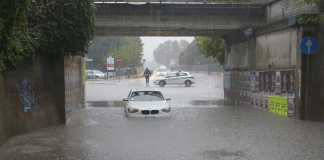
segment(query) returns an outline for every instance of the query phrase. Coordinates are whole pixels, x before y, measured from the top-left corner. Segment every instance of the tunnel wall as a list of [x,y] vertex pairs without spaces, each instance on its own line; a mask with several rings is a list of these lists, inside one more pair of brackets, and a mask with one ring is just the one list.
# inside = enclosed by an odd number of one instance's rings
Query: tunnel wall
[[[324,22],[322,21],[318,28],[313,31],[315,34],[312,36],[316,37],[319,41],[320,46],[320,50],[316,53],[310,56],[303,56],[302,65],[302,70],[303,78],[302,82],[303,86],[302,91],[302,101],[303,105],[301,109],[302,114],[301,118],[307,120],[324,121],[324,64],[324,46],[323,48],[324,40]],[[322,13],[322,17],[324,16]]]
[[224,90],[226,103],[233,104],[245,104],[252,105],[259,108],[270,111],[270,108],[276,107],[276,105],[271,103],[274,99],[287,102],[283,105],[283,110],[287,110],[287,114],[283,114],[282,111],[276,110],[277,114],[284,115],[282,116],[298,117],[299,111],[297,107],[299,87],[300,67],[298,61],[299,58],[298,53],[299,31],[296,27],[292,27],[281,30],[260,34],[258,34],[246,41],[230,44],[228,44],[228,48],[226,58],[224,78]]
[[0,144],[10,137],[16,135],[33,131],[41,128],[63,124],[67,121],[72,113],[80,109],[83,105],[84,95],[83,74],[81,69],[84,62],[82,56],[51,57],[49,56],[38,56],[33,58],[24,64],[18,66],[16,70],[0,76]]
[[256,65],[256,69],[259,70],[261,69],[276,68],[280,69],[285,68],[294,68],[297,64],[297,59],[298,37],[298,32],[296,28],[291,28],[283,30],[274,32],[273,32],[269,34],[261,35],[256,38],[256,60],[257,58]]
[[27,63],[18,66],[16,70],[0,76],[0,144],[9,137],[28,132],[41,128],[61,124],[65,122],[64,96],[61,95],[64,93],[64,77],[63,58],[61,57],[52,58],[42,57],[35,57]]
[[[297,4],[295,0],[279,0],[271,2],[266,8],[267,25],[254,28],[254,36],[242,38],[238,42],[234,40],[230,39],[227,44],[224,79],[224,92],[226,102],[232,104],[247,104],[284,116],[289,116],[294,118],[312,120],[324,120],[324,97],[323,84],[324,80],[322,63],[324,62],[323,54],[318,54],[311,56],[308,60],[309,66],[305,67],[307,58],[300,53],[299,45],[304,34],[305,26],[298,26],[296,23],[296,15],[323,12],[324,1],[319,5],[310,5],[302,6]],[[323,24],[321,24],[315,32],[321,44],[323,44]],[[322,46],[320,53],[324,52]],[[250,44],[254,41],[255,45]]]
[[84,107],[84,83],[85,77],[83,71],[84,60],[83,57],[79,56],[65,56],[64,59],[64,68],[65,68],[64,72],[65,94],[65,111],[67,121],[69,121],[72,113],[77,111]]
[[270,3],[267,7],[267,21],[269,22],[273,22],[297,15],[303,13],[317,13],[319,9],[320,8],[315,5],[300,5],[298,1],[296,0],[274,0],[274,1]]

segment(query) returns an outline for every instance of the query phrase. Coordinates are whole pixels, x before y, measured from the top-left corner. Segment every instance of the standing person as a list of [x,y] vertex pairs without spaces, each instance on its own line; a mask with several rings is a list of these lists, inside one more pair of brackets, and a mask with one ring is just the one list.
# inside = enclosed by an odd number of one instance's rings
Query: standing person
[[150,85],[149,84],[149,79],[151,75],[151,73],[149,69],[147,67],[144,72],[144,76],[146,80],[146,86]]

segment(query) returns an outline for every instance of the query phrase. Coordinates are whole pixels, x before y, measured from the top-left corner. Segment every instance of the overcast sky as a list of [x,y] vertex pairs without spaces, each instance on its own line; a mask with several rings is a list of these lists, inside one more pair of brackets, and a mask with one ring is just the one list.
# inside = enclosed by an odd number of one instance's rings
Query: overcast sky
[[143,44],[144,44],[143,49],[144,58],[148,61],[154,60],[153,59],[153,53],[156,48],[162,43],[169,40],[187,40],[190,44],[194,39],[194,37],[141,37]]

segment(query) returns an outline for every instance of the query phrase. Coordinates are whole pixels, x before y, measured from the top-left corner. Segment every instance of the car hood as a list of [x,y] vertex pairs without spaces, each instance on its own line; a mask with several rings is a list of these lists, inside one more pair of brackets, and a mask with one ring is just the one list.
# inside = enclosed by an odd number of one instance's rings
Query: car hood
[[170,104],[165,101],[131,101],[128,103],[128,107],[130,107],[142,110],[147,109],[159,109],[168,108]]

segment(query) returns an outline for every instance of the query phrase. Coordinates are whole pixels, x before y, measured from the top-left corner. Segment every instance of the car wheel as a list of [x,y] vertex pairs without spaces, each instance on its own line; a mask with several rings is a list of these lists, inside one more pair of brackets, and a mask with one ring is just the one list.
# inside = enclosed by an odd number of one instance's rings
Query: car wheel
[[166,82],[164,81],[160,81],[159,84],[160,87],[164,87],[166,84]]
[[191,82],[190,80],[186,80],[185,82],[185,86],[188,87],[190,87],[192,83]]

